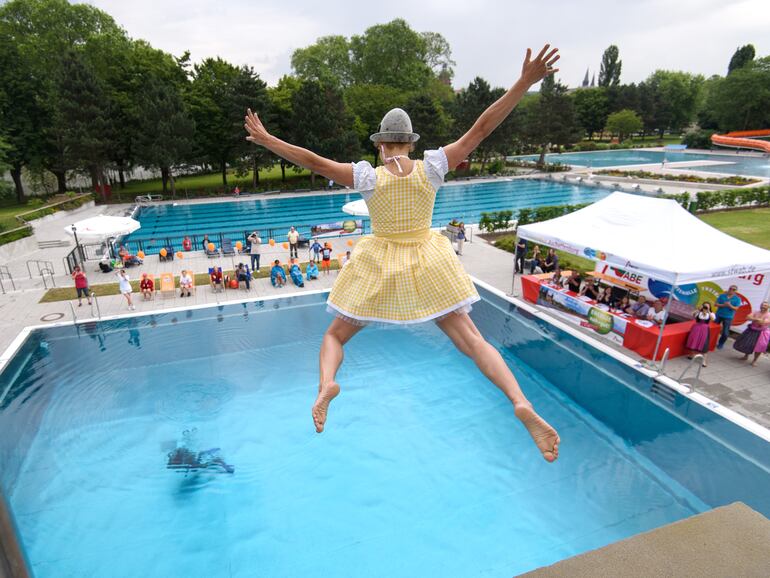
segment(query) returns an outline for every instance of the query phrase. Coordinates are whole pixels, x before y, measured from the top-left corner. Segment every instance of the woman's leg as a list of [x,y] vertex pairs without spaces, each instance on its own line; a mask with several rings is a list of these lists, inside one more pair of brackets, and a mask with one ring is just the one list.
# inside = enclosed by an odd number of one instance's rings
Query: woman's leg
[[752,366],[756,366],[759,358],[762,353],[763,352],[754,352],[754,355],[753,360],[751,364]]
[[546,460],[551,462],[557,459],[560,439],[556,431],[536,413],[520,388],[514,376],[498,351],[484,339],[469,316],[465,313],[446,316],[437,323],[460,351],[472,359],[487,378],[500,388],[513,404],[515,415],[527,429]]
[[318,434],[323,431],[327,416],[328,406],[332,399],[339,394],[340,388],[336,381],[336,374],[343,360],[343,347],[363,326],[355,325],[339,318],[335,318],[324,335],[320,352],[319,361],[320,369],[319,392],[312,409],[313,420]]

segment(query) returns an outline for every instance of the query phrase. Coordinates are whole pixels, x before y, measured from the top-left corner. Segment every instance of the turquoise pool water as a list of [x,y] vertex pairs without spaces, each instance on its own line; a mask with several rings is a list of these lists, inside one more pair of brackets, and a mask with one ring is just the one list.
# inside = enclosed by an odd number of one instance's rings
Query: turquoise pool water
[[[340,221],[352,218],[341,210],[345,203],[362,198],[357,193],[270,198],[260,197],[246,201],[200,204],[160,205],[141,209],[137,219],[141,222],[141,229],[126,238],[129,249],[155,252],[167,243],[180,249],[184,235],[198,236],[226,232],[233,241],[241,240],[254,229],[260,230],[263,237],[275,237],[276,241],[285,241],[290,226],[296,226],[300,232],[309,237],[311,225]],[[586,203],[602,199],[610,190],[531,179],[484,183],[447,185],[440,188],[437,194],[433,216],[433,226],[442,226],[455,217],[467,223],[477,223],[482,212],[552,205]]]
[[[738,499],[768,514],[770,505],[767,444],[681,398],[665,403],[648,394],[649,385],[634,371],[521,313],[503,300],[482,290],[482,298],[472,317],[518,375],[526,393],[562,436],[561,457],[555,465],[545,463],[513,416],[508,402],[432,324],[411,328],[366,328],[351,342],[339,378],[344,391],[332,406],[326,433],[315,435],[310,415],[317,379],[317,349],[328,320],[322,294],[41,330],[33,333],[0,377],[0,486],[9,500],[28,559],[37,578],[69,576],[264,577],[303,576],[511,576]],[[217,448],[235,473],[182,473],[166,469],[169,451],[182,442],[194,450]]]
[[[641,149],[630,150],[582,152],[546,155],[547,162],[569,164],[574,166],[598,168],[613,166],[622,166],[648,164],[660,164],[665,159],[666,163],[706,161],[712,164],[693,166],[693,170],[770,178],[770,158],[731,153],[719,154],[706,154],[672,151],[653,151]],[[528,155],[515,158],[527,160],[536,160],[539,155]]]

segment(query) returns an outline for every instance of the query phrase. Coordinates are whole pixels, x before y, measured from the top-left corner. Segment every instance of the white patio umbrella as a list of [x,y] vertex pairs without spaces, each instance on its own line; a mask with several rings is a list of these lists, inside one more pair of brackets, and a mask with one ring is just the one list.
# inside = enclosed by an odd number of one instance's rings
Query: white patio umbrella
[[132,218],[101,215],[98,216],[89,218],[77,222],[64,228],[68,234],[75,236],[76,240],[85,241],[102,241],[109,238],[117,237],[129,234],[140,228],[140,223]]
[[342,207],[342,211],[348,214],[356,216],[369,216],[368,208],[364,199],[359,199],[359,200],[350,202],[346,204]]

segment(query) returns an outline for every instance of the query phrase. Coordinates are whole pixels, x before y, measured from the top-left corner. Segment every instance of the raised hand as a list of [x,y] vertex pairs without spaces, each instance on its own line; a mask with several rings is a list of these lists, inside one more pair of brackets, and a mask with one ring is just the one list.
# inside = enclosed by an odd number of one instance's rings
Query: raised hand
[[558,48],[554,48],[549,51],[550,45],[546,44],[535,58],[531,60],[532,50],[528,48],[522,68],[522,78],[531,85],[535,84],[547,76],[553,74],[559,70],[552,67],[559,59]]
[[245,128],[250,135],[245,139],[256,144],[265,146],[270,136],[258,116],[249,109],[247,109],[247,114],[245,118]]

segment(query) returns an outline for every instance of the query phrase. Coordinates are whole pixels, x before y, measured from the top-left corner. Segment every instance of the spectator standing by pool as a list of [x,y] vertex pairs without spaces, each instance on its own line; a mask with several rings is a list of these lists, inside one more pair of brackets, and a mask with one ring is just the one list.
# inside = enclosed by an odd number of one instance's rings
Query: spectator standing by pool
[[457,254],[461,256],[463,255],[463,251],[464,243],[466,239],[466,233],[464,223],[460,222],[458,225],[458,230],[456,235],[457,245]]
[[116,274],[118,280],[119,286],[119,290],[126,300],[128,305],[128,309],[132,311],[135,310],[132,300],[132,287],[130,282],[130,278],[124,269],[120,269]]
[[298,250],[299,234],[293,225],[287,235],[290,251],[290,258],[298,258]]
[[311,244],[310,249],[313,255],[313,260],[317,263],[320,259],[320,254],[322,249],[321,245],[316,238],[313,238],[313,243]]
[[184,251],[191,251],[192,249],[192,243],[189,237],[190,236],[185,236],[183,240],[182,246]]
[[767,351],[768,345],[770,342],[770,304],[766,301],[761,303],[759,310],[751,313],[747,319],[752,322],[741,335],[736,340],[734,344],[734,349],[744,354],[743,360],[748,360],[751,353],[755,354],[751,365],[755,367],[761,354]]
[[327,276],[330,274],[330,266],[331,262],[332,250],[330,245],[327,241],[324,246],[321,252],[322,260],[322,268]]
[[72,273],[72,277],[75,283],[76,293],[79,304],[79,306],[82,306],[82,297],[86,297],[89,305],[91,304],[91,300],[87,278],[85,274],[78,265],[75,267]]
[[741,304],[741,300],[737,293],[737,285],[731,285],[726,292],[719,295],[716,301],[716,321],[721,324],[722,328],[717,348],[722,349],[729,336],[730,327],[734,318],[735,313]]
[[515,250],[515,273],[523,274],[524,270],[524,263],[528,248],[528,244],[527,239],[519,238],[516,245]]
[[258,231],[253,231],[247,240],[249,241],[249,250],[251,261],[251,265],[252,271],[256,273],[260,271],[261,243],[261,239],[258,234]]
[[715,315],[712,310],[710,302],[704,302],[699,310],[693,311],[694,323],[689,332],[685,346],[690,352],[687,358],[692,359],[696,353],[701,353],[704,359],[702,365],[706,368],[710,339],[710,323],[715,320]]

